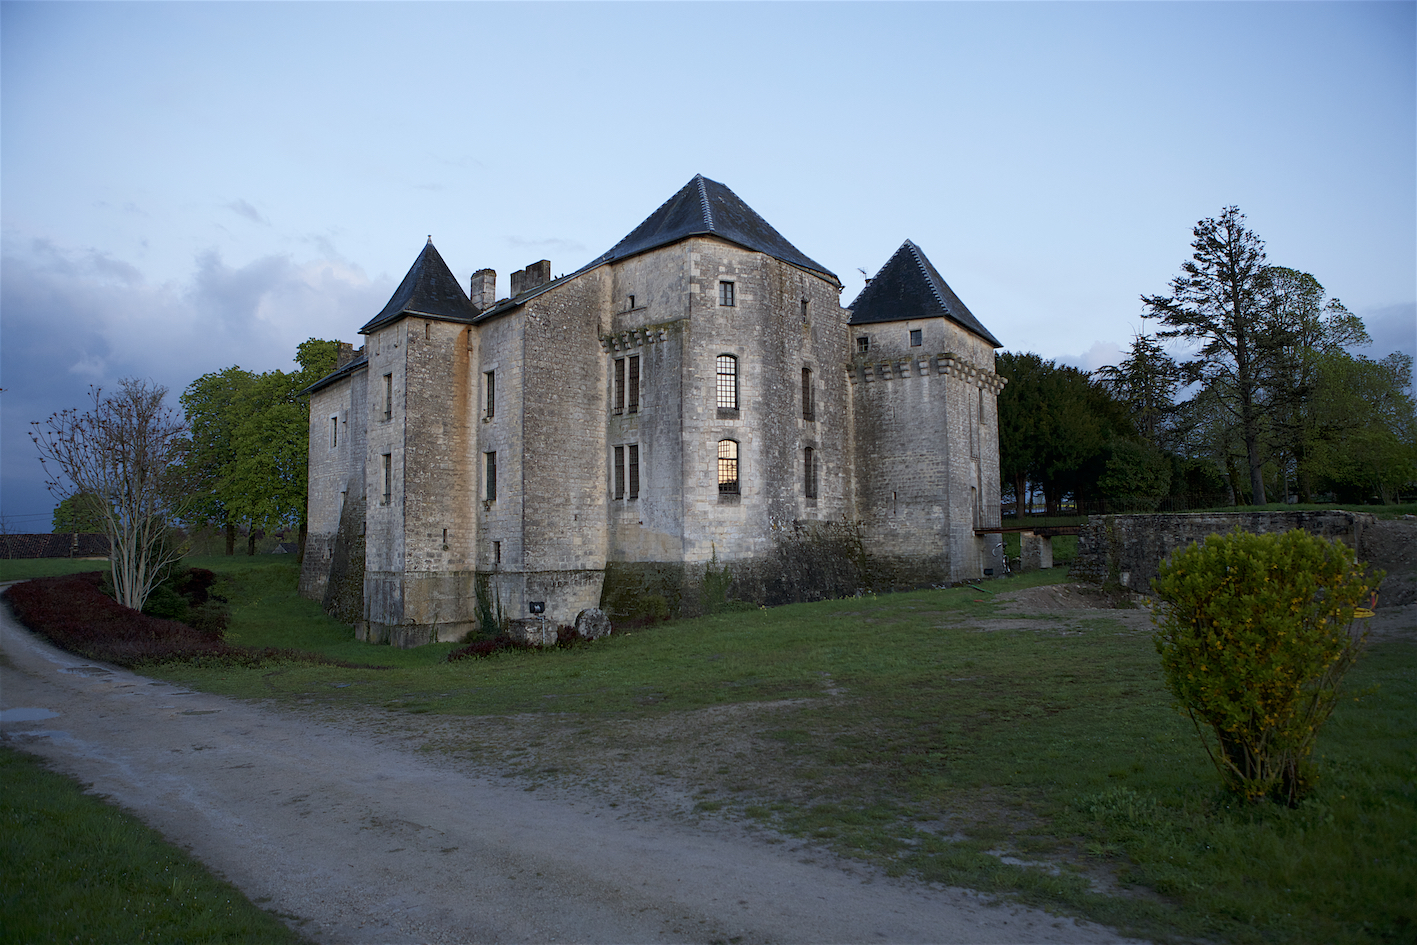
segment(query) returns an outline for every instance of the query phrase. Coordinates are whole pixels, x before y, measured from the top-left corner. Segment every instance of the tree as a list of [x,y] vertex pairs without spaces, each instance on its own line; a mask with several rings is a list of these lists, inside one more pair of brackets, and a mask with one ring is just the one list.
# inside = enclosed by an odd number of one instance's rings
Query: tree
[[1387,505],[1394,492],[1417,480],[1417,415],[1412,394],[1412,357],[1398,351],[1379,361],[1352,356],[1340,350],[1327,352],[1318,362],[1316,390],[1312,410],[1317,435],[1311,444],[1311,461],[1315,476],[1333,485],[1357,490],[1361,498],[1376,494],[1380,502]]
[[52,519],[53,533],[106,533],[102,498],[87,492],[72,495],[64,499],[56,506]]
[[1171,296],[1141,296],[1150,316],[1158,318],[1166,328],[1159,336],[1200,342],[1199,356],[1183,364],[1187,379],[1200,382],[1219,393],[1218,403],[1237,425],[1249,473],[1252,501],[1264,505],[1266,498],[1262,469],[1265,459],[1261,446],[1262,421],[1266,411],[1264,381],[1271,375],[1276,348],[1275,311],[1263,241],[1245,226],[1245,217],[1236,206],[1227,207],[1218,218],[1201,220],[1193,230],[1193,255],[1170,284]]
[[1010,381],[999,395],[1000,457],[1001,476],[1013,481],[1019,502],[1027,480],[1043,485],[1048,515],[1057,515],[1065,492],[1092,492],[1101,473],[1107,444],[1115,436],[1133,433],[1123,407],[1100,385],[1091,381],[1087,372],[1043,360],[1038,354],[1002,352],[997,361],[997,371]]
[[1128,407],[1139,436],[1150,446],[1163,446],[1168,437],[1171,422],[1176,413],[1175,395],[1182,377],[1180,367],[1153,337],[1140,333],[1134,336],[1130,354],[1118,364],[1102,367],[1093,374],[1117,399]]
[[182,552],[168,540],[168,526],[182,519],[191,501],[181,472],[188,444],[186,424],[164,404],[167,388],[132,378],[121,380],[117,392],[105,397],[100,388],[90,387],[92,406],[84,412],[72,408],[52,415],[46,422],[33,422],[31,436],[38,449],[51,492],[63,500],[85,493],[105,499],[98,504],[110,545],[110,565],[116,599],[123,605],[139,611],[150,592]]
[[180,398],[191,432],[192,445],[188,458],[190,477],[196,489],[194,496],[194,513],[204,521],[216,523],[224,530],[227,556],[233,555],[237,525],[240,521],[226,501],[223,479],[236,457],[235,432],[241,421],[241,408],[256,380],[253,374],[236,365],[225,370],[204,375],[191,383]]

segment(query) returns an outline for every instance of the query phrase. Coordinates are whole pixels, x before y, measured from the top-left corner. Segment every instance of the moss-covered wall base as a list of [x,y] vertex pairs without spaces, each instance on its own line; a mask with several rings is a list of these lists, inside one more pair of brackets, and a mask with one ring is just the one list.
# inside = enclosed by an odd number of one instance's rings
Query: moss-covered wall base
[[323,610],[335,619],[347,624],[358,626],[364,619],[365,549],[364,523],[365,513],[365,499],[361,496],[347,498],[341,513],[340,523],[329,558],[329,573],[323,596]]
[[798,522],[781,531],[771,555],[698,565],[667,562],[612,562],[607,566],[601,607],[613,622],[695,616],[717,612],[740,602],[763,606],[850,597],[865,593],[897,591],[947,584],[950,564],[946,555],[905,558],[870,556],[864,551],[858,527],[845,523]]

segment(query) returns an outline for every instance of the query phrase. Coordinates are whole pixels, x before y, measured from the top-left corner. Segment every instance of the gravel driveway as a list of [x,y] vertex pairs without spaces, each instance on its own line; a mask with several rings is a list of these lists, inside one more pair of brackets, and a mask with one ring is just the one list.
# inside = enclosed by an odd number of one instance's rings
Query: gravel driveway
[[597,798],[537,789],[454,758],[413,751],[414,743],[376,736],[356,714],[333,722],[187,690],[63,653],[36,639],[2,612],[0,627],[0,736],[111,797],[316,941],[335,943],[452,942],[1126,942],[1104,928],[1019,907],[997,905],[969,891],[912,884],[833,857],[824,851],[726,823],[709,827],[626,813]]

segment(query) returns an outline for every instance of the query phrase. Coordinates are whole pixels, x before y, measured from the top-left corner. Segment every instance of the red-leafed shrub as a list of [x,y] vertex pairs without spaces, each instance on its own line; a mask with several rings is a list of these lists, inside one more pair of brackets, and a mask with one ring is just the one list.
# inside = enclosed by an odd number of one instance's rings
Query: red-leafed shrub
[[499,652],[520,650],[524,651],[537,649],[532,644],[513,640],[505,636],[499,636],[491,639],[480,640],[452,651],[446,657],[446,662],[453,662],[471,658],[480,658],[487,657]]
[[288,649],[240,647],[223,642],[219,633],[205,632],[176,621],[156,618],[123,606],[100,591],[103,572],[86,573],[36,579],[12,586],[4,595],[18,620],[56,645],[77,655],[130,667],[148,662],[209,660],[242,665],[259,665],[270,662],[301,661],[348,667],[375,668]]

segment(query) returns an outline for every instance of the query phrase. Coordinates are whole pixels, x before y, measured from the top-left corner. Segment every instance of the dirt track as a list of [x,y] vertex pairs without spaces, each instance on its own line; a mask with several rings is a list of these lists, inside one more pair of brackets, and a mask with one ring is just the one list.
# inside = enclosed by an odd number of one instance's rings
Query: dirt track
[[0,614],[0,733],[7,743],[35,752],[129,809],[317,941],[334,943],[453,942],[1117,942],[1109,930],[1018,907],[992,905],[974,893],[897,881],[815,849],[725,825],[705,829],[666,818],[628,816],[600,801],[539,790],[447,758],[433,758],[360,731],[357,718],[336,725],[247,703],[183,690],[57,651],[17,626],[7,612]]

